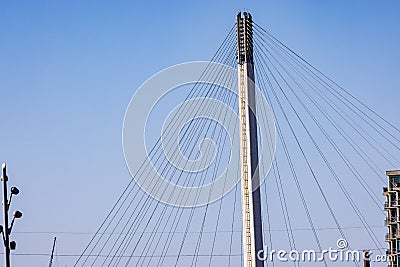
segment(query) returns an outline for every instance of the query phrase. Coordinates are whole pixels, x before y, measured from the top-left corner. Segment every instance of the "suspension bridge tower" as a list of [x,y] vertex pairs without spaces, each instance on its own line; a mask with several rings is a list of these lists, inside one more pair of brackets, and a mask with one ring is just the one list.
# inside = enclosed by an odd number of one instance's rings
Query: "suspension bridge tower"
[[260,182],[259,169],[257,128],[256,109],[256,103],[254,77],[253,38],[253,24],[251,15],[246,12],[237,14],[237,52],[238,74],[239,115],[240,117],[240,155],[241,165],[242,207],[243,237],[244,267],[259,267],[264,266],[263,261],[257,258],[257,253],[263,249],[262,221],[261,216]]

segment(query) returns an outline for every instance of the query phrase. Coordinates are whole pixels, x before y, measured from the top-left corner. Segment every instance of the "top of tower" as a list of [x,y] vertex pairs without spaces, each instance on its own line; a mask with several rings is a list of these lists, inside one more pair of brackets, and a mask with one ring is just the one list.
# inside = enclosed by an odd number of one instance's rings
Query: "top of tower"
[[251,15],[247,12],[243,12],[243,17],[240,11],[237,16],[237,20],[236,24],[237,30],[236,37],[237,35],[237,50],[236,57],[237,55],[238,64],[249,63],[253,63],[253,24]]
[[248,12],[243,12],[239,12],[237,16],[238,18],[242,18],[242,13],[243,13],[243,18],[248,19],[250,19],[251,21],[252,17],[251,14]]

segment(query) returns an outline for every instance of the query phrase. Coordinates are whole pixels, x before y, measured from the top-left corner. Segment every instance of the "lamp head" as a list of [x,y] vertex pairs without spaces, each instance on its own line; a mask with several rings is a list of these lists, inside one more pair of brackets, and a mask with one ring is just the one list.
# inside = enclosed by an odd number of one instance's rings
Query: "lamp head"
[[19,193],[19,189],[16,187],[11,187],[11,194],[18,195]]
[[13,216],[18,219],[22,217],[22,212],[21,212],[17,210],[18,211],[14,211]]

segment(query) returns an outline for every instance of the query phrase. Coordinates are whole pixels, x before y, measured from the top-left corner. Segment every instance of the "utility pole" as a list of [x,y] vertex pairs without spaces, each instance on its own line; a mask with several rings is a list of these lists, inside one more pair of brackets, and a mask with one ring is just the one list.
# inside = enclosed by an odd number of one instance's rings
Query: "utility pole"
[[263,261],[257,257],[258,253],[263,250],[263,245],[260,190],[260,186],[258,150],[256,108],[253,47],[253,23],[251,15],[247,12],[243,12],[243,18],[241,12],[237,16],[237,44],[238,78],[239,109],[240,121],[240,145],[242,200],[243,241],[244,263],[244,267],[259,267],[264,266]]
[[12,198],[13,194],[14,195],[20,194],[18,188],[12,186],[11,191],[10,197],[8,200],[8,190],[7,186],[8,178],[6,172],[6,165],[4,162],[2,165],[2,173],[1,177],[3,193],[3,199],[2,203],[3,207],[3,213],[4,225],[0,227],[0,231],[3,235],[4,247],[4,261],[5,267],[10,267],[10,250],[15,250],[16,246],[16,241],[10,241],[10,236],[14,223],[15,219],[18,219],[22,217],[22,213],[18,210],[13,213],[13,218],[9,226],[9,218],[8,213]]
[[56,243],[56,237],[54,237],[54,239],[52,249],[50,260],[49,265],[49,267],[52,267],[52,265],[54,254]]

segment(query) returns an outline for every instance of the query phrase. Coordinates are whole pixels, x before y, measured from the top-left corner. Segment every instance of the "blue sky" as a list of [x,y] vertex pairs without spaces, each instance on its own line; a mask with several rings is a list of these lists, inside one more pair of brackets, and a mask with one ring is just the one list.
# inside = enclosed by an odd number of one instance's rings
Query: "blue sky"
[[[15,226],[15,238],[18,244],[18,252],[35,253],[48,253],[51,248],[52,237],[58,235],[60,240],[58,253],[79,253],[88,235],[58,234],[57,232],[93,232],[117,198],[118,194],[130,179],[123,157],[121,140],[122,126],[125,110],[133,93],[150,76],[166,67],[182,62],[209,59],[234,23],[237,11],[246,10],[252,13],[254,20],[385,117],[400,127],[398,114],[400,54],[398,48],[400,41],[400,3],[395,1],[205,1],[117,1],[0,1],[0,95],[1,107],[0,160],[8,163],[10,183],[20,186],[21,194],[13,200],[13,207],[22,210],[25,216]],[[49,258],[15,256],[13,260],[17,266],[26,266],[27,262],[34,262],[34,266],[47,263]],[[55,233],[38,234],[43,231]]]

